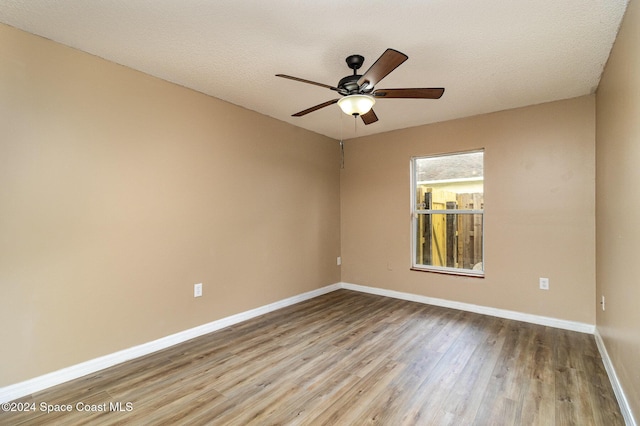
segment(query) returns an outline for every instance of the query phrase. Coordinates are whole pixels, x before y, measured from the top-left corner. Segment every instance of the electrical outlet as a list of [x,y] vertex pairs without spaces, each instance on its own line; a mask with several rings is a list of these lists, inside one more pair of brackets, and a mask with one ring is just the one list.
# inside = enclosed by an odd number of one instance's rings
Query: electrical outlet
[[194,284],[194,297],[201,297],[202,295],[202,283],[196,283],[198,284]]
[[605,311],[605,297],[603,294],[601,297],[601,303],[602,311]]
[[340,266],[342,262],[341,258],[339,255],[337,258],[337,265]]
[[549,290],[549,278],[541,278],[543,277],[539,278],[539,288],[545,290]]

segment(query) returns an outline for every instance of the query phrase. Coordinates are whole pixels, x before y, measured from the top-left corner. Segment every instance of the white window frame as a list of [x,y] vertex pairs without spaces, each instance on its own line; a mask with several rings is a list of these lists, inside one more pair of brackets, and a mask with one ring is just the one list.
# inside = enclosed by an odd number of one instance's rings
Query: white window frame
[[[416,161],[422,159],[428,158],[452,156],[462,154],[468,154],[482,151],[484,163],[484,149],[477,149],[468,151],[411,157],[411,248],[412,270],[430,272],[477,277],[484,277],[485,271],[484,228],[484,209],[458,209],[454,210],[426,209],[419,209],[416,202],[417,186],[416,177]],[[478,270],[419,264],[417,262],[417,249],[418,237],[417,232],[419,214],[478,214],[482,215],[482,256],[483,270]],[[465,179],[456,179],[456,183]],[[483,177],[483,188],[484,186],[484,175]]]

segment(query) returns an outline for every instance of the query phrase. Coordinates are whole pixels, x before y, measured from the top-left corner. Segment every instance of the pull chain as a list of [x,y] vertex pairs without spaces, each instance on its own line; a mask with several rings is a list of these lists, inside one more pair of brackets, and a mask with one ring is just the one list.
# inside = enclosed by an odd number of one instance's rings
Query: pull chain
[[339,113],[340,131],[341,135],[339,144],[340,148],[340,168],[344,170],[344,145],[343,136],[344,128],[343,115],[344,115],[340,109],[338,109]]

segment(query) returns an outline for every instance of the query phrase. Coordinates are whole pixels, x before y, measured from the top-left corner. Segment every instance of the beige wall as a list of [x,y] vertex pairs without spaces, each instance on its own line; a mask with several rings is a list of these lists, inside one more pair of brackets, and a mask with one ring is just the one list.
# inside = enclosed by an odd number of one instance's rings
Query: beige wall
[[[0,325],[0,386],[4,386],[340,281],[336,258],[340,251],[339,200],[339,147],[335,141],[0,24]],[[193,299],[193,283],[204,282],[204,297]]]
[[[595,324],[595,97],[588,96],[579,98],[397,131],[350,140],[345,143],[345,168],[341,171],[342,281],[591,324]],[[485,279],[411,271],[410,228],[410,157],[472,150],[485,148]],[[550,277],[550,291],[538,290],[538,277]]]
[[601,335],[635,417],[640,420],[640,282],[637,269],[640,252],[640,223],[638,213],[640,209],[640,121],[640,3],[636,0],[629,3],[625,17],[601,81],[597,94],[597,253],[597,301],[604,295],[606,299],[606,310],[597,309],[597,329]]

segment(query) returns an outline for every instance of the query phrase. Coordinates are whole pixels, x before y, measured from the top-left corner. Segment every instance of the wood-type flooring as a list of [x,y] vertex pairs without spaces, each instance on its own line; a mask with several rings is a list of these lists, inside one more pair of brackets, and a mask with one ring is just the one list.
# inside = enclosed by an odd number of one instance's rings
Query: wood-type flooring
[[[110,425],[115,424],[306,425],[624,425],[622,416],[592,335],[345,290],[338,290],[75,380],[17,400],[35,409],[23,412],[0,412],[0,424]],[[70,411],[46,413],[43,404]]]

